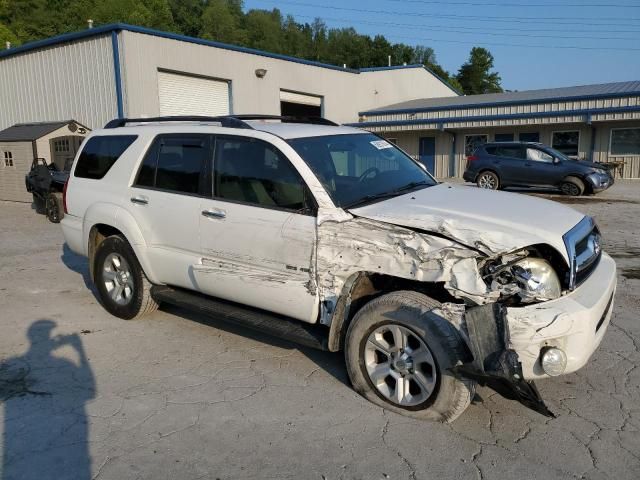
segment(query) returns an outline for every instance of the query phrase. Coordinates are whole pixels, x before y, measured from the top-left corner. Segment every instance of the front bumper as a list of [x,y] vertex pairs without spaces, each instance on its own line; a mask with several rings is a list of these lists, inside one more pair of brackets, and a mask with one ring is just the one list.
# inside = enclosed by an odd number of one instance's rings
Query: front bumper
[[567,354],[567,365],[564,373],[571,373],[583,367],[600,344],[610,321],[616,285],[616,264],[609,255],[603,253],[598,265],[589,277],[575,290],[555,300],[524,307],[507,307],[506,318],[509,331],[509,348],[515,350],[522,365],[522,372],[525,379],[530,380],[548,377],[543,371],[539,361],[541,350],[545,346],[561,348]]
[[594,173],[587,176],[586,179],[590,185],[594,193],[598,193],[603,191],[607,189],[613,185],[614,181],[613,176],[607,173],[607,174]]

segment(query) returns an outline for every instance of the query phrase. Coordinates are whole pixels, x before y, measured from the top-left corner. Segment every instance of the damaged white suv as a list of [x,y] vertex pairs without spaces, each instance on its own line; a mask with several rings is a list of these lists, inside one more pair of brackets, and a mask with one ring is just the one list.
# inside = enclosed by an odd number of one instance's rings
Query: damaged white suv
[[528,196],[437,183],[420,164],[379,136],[319,119],[296,120],[258,115],[221,117],[174,117],[115,121],[86,138],[65,188],[63,230],[69,248],[89,258],[90,273],[104,307],[119,318],[132,319],[154,310],[162,302],[175,304],[311,346],[332,351],[344,350],[348,373],[355,389],[377,405],[414,417],[451,422],[465,410],[479,382],[546,415],[550,415],[532,380],[573,372],[585,365],[603,337],[610,319],[616,284],[616,263],[600,249],[600,234],[592,219],[564,206]]

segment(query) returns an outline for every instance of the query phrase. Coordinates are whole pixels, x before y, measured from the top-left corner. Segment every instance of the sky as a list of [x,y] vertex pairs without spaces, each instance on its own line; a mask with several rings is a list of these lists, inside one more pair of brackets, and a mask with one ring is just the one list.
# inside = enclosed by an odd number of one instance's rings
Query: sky
[[485,47],[494,55],[495,69],[501,75],[503,89],[525,90],[632,80],[640,80],[640,0],[432,0],[343,0],[336,2],[317,0],[245,0],[245,9],[266,9],[279,8],[283,14],[292,14],[299,23],[311,23],[316,16],[322,18],[329,27],[354,27],[359,33],[371,35],[382,34],[394,43],[420,44],[434,48],[438,62],[448,71],[455,73],[466,60],[473,45]]

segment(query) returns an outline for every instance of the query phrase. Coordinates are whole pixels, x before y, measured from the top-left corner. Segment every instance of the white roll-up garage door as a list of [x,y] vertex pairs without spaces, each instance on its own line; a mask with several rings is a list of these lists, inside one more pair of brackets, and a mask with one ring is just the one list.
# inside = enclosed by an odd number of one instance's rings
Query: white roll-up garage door
[[230,114],[229,95],[229,82],[159,71],[158,76],[160,115],[164,116],[177,115],[205,115],[210,116]]
[[286,102],[307,105],[316,106],[320,107],[322,104],[322,97],[309,95],[300,93],[282,90],[280,92],[280,100]]

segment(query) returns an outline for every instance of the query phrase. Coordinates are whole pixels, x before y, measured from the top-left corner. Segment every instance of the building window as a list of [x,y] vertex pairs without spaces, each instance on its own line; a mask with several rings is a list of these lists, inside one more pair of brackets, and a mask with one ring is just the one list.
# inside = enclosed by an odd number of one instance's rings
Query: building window
[[5,151],[4,154],[4,163],[5,167],[12,167],[14,166],[14,162],[12,152],[10,151]]
[[514,134],[512,133],[496,133],[494,137],[495,138],[495,142],[510,142],[514,141]]
[[477,147],[488,142],[488,135],[484,134],[479,134],[477,135],[465,135],[465,156],[469,156],[473,154]]
[[59,140],[55,140],[54,143],[54,151],[57,152],[66,153],[70,152],[70,144],[69,139],[61,139]]
[[519,141],[524,142],[539,142],[540,136],[539,137],[539,132],[524,132],[519,134]]
[[579,153],[579,147],[580,131],[560,131],[552,133],[552,148],[557,150],[570,157],[578,157]]
[[640,128],[620,128],[611,130],[610,145],[610,155],[615,156],[640,156]]

